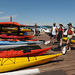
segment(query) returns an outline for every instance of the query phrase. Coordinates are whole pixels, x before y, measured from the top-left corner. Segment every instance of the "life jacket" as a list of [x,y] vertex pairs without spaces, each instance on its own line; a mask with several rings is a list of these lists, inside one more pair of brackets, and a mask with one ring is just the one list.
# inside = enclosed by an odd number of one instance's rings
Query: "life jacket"
[[61,26],[58,30],[59,32],[63,32],[63,30]]
[[70,30],[72,29],[68,29],[67,33],[68,35],[72,35],[74,33]]

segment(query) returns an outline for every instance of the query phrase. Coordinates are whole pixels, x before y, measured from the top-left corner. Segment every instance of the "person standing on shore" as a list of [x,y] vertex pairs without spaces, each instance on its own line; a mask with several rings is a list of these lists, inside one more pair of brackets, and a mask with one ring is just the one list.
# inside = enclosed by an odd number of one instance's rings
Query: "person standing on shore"
[[56,23],[53,23],[53,25],[51,29],[51,31],[52,37],[51,35],[52,39],[52,43],[54,44],[54,42],[57,36],[57,30],[58,30],[56,26]]
[[72,27],[72,23],[68,23],[70,24],[66,24],[68,25],[67,38],[68,51],[71,51],[71,40],[74,34],[74,28]]
[[62,24],[59,24],[60,28],[59,26],[58,32],[57,41],[59,41],[59,46],[61,47],[63,42],[62,41],[64,30],[64,28]]
[[37,24],[35,24],[34,27],[34,35],[37,35]]

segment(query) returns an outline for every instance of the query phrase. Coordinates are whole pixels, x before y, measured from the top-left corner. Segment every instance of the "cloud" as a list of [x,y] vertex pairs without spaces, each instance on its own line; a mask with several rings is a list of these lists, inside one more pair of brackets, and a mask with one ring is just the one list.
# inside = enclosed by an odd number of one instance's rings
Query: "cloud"
[[4,12],[2,11],[0,11],[0,14],[4,14]]
[[[11,17],[9,16],[2,16],[4,17],[0,17],[0,19],[9,19]],[[18,17],[16,15],[12,15],[12,18]]]

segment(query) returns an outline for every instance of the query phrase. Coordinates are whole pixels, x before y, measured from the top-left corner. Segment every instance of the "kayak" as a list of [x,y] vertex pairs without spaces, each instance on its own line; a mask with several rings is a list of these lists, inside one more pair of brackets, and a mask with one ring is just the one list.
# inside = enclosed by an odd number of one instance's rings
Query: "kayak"
[[[2,28],[2,31],[18,31],[18,29],[16,28]],[[24,28],[20,29],[21,32],[31,32],[31,29],[22,29]]]
[[45,42],[41,41],[0,41],[0,45],[20,45],[24,44],[22,45],[27,44],[29,45],[34,44],[43,44]]
[[21,70],[10,72],[1,73],[0,75],[34,75],[40,73],[40,69],[38,68],[33,68],[35,69],[30,69],[24,70],[26,69],[22,70]]
[[63,37],[63,40],[66,41],[67,41],[67,37]]
[[29,29],[22,29],[19,31],[24,32],[31,32],[33,30]]
[[36,56],[41,55],[45,53],[53,47],[47,47],[49,48],[37,49],[31,49],[33,50],[29,49],[27,50],[25,49],[21,50],[23,49],[19,50],[13,50],[15,49],[8,50],[0,51],[0,58],[9,58],[14,57],[27,56]]
[[[75,45],[75,38],[74,40],[75,37],[72,38],[74,39],[71,39],[71,43],[74,43]],[[66,41],[67,41],[67,37],[64,37],[63,40]]]
[[21,25],[17,22],[0,22],[0,26],[19,26]]
[[[12,48],[8,48],[0,49],[0,51],[6,51],[7,49],[7,51],[11,50],[11,49],[16,51],[21,50],[31,50],[40,49],[42,48],[38,45],[28,45],[26,46],[20,46]],[[4,46],[5,46],[5,45],[4,44]]]
[[28,25],[22,25],[17,22],[0,22],[0,26],[5,27],[13,27],[11,26],[20,27],[26,27]]
[[49,55],[45,55],[33,57],[23,57],[9,58],[0,58],[0,72],[5,72],[19,69],[31,66],[43,64],[48,62],[52,60],[57,57],[62,55],[62,53],[58,53],[58,54]]
[[9,36],[5,34],[1,34],[0,37],[2,38],[6,38],[11,39],[9,38],[14,39],[12,38],[17,39],[22,39],[29,38],[30,39],[34,37],[33,35],[30,35],[18,36],[9,35]]
[[[13,38],[15,39],[9,38],[4,39],[6,38],[0,38],[0,41],[40,41],[37,39],[32,39],[34,38],[30,39],[17,39]],[[44,41],[44,40],[43,39],[43,41]]]
[[[1,31],[4,32],[4,34],[7,34],[7,37],[11,35],[13,37],[13,36],[27,36],[28,35],[28,36],[33,36],[33,35],[29,35],[27,34],[27,32],[15,32],[15,31]],[[0,35],[2,37],[1,35],[3,35],[3,34]],[[6,35],[4,35],[5,37]]]
[[3,41],[38,41],[38,39],[29,39],[31,40],[23,39],[3,39],[1,38],[0,40]]
[[22,45],[0,45],[0,49],[7,49],[19,47],[26,46],[28,45],[26,44]]

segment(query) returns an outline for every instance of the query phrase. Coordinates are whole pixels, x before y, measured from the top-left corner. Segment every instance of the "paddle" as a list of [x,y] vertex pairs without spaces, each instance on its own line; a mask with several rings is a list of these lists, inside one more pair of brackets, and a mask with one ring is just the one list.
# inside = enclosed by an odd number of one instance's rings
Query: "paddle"
[[50,39],[49,41],[47,41],[43,44],[47,45],[51,42]]
[[62,50],[62,54],[65,55],[67,51],[66,46],[64,46]]

